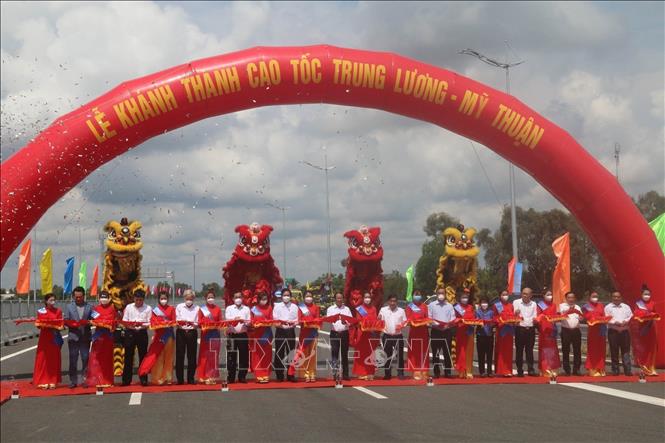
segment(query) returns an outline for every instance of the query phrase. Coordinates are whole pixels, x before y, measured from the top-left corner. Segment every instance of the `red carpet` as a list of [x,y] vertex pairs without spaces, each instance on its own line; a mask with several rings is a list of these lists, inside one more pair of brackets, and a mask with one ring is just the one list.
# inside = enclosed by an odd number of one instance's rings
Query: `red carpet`
[[[18,389],[20,397],[48,397],[70,395],[93,395],[97,392],[95,388],[83,388],[79,387],[71,389],[64,385],[52,390],[46,390],[38,389],[32,385],[30,381],[1,381],[0,386],[0,404],[10,399],[13,389]],[[129,393],[135,392],[150,393],[200,391],[221,391],[221,385],[188,385],[142,386],[138,383],[128,386],[116,386],[104,389],[104,394]],[[470,380],[453,378],[449,379],[442,378],[433,380],[434,385],[476,385],[499,384],[549,384],[549,379],[545,377],[512,377],[510,378],[477,378]],[[229,390],[233,391],[267,389],[331,388],[335,386],[332,379],[323,379],[317,382],[309,383],[299,382],[295,383],[287,382],[278,383],[273,381],[265,384],[260,384],[250,381],[246,384],[229,384]],[[344,386],[348,387],[361,386],[369,388],[376,386],[425,386],[427,381],[400,380],[395,377],[390,380],[378,380],[370,381],[358,380],[344,381]],[[619,382],[638,382],[638,376],[611,376],[601,377],[579,376],[560,376],[557,381],[561,383],[573,382],[596,383]],[[657,376],[647,377],[647,382],[665,382],[665,373],[661,373]]]

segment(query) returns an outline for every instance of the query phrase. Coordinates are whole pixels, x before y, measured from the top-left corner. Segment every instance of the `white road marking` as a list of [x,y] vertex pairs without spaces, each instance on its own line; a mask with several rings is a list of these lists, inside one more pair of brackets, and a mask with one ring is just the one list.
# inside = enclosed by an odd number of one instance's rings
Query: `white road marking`
[[129,405],[141,405],[142,393],[139,392],[135,392],[131,394],[129,402]]
[[585,390],[589,391],[636,401],[662,407],[665,407],[665,399],[646,395],[629,392],[611,388],[584,383],[558,383],[561,385]]
[[[37,348],[37,346],[35,345],[17,352],[4,356],[0,358],[0,362],[4,361],[11,358],[22,354],[28,352]],[[62,337],[63,339],[68,337],[68,334]]]
[[354,389],[355,389],[366,394],[378,399],[387,399],[387,397],[370,390],[364,387],[359,386],[355,386]]

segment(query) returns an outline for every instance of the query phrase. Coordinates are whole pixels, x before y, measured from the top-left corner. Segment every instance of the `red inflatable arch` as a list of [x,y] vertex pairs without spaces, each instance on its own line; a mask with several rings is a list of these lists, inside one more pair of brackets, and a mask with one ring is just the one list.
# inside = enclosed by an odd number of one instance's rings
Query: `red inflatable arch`
[[[320,45],[301,47],[260,47],[192,62],[124,83],[90,103],[60,118],[0,166],[2,209],[0,265],[4,265],[9,256],[48,208],[96,168],[150,138],[208,117],[269,105],[324,103],[379,109],[432,123],[485,145],[530,174],[571,211],[604,257],[615,283],[629,301],[634,301],[643,282],[651,287],[658,311],[665,318],[665,292],[664,257],[653,233],[617,180],[567,133],[513,97],[452,72],[393,54]],[[660,334],[658,364],[665,365],[665,334]]]

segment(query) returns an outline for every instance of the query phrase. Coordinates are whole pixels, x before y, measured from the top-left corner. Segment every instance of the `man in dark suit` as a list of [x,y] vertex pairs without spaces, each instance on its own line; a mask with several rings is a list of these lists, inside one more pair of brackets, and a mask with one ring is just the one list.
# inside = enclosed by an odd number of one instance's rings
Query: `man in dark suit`
[[82,370],[83,377],[85,377],[88,361],[91,338],[91,330],[90,323],[92,306],[85,301],[85,289],[79,286],[73,290],[73,295],[74,301],[67,305],[64,314],[64,318],[68,325],[69,330],[68,339],[70,388],[75,388],[78,384],[78,374],[77,367],[80,354],[82,365]]

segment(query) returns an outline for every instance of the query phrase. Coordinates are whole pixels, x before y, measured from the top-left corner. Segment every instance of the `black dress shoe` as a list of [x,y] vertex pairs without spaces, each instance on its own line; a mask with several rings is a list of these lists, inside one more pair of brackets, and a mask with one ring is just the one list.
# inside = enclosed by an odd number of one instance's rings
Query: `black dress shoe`
[[290,382],[296,382],[295,376],[293,376],[289,375],[288,377],[287,375],[287,380]]
[[486,375],[490,378],[494,378],[494,374],[490,372]]
[[571,372],[569,371],[565,371],[565,375],[568,376],[572,375],[571,374]]
[[247,381],[245,379],[241,379],[237,381],[242,384],[247,384]]
[[70,389],[76,388],[77,384],[73,383],[70,383],[69,386]]
[[522,371],[518,371],[517,376],[518,377],[519,377],[523,378],[524,376],[524,372]]
[[389,380],[393,377],[389,374],[385,374],[387,375],[384,375],[383,380]]
[[538,376],[538,374],[533,370],[529,370],[528,373],[529,376],[534,377]]
[[148,386],[148,382],[146,381],[141,381],[141,385],[144,386]]
[[481,373],[480,376],[482,378],[486,378],[487,376],[487,374],[483,373]]
[[124,382],[120,385],[123,386],[128,386],[132,383],[128,382]]

